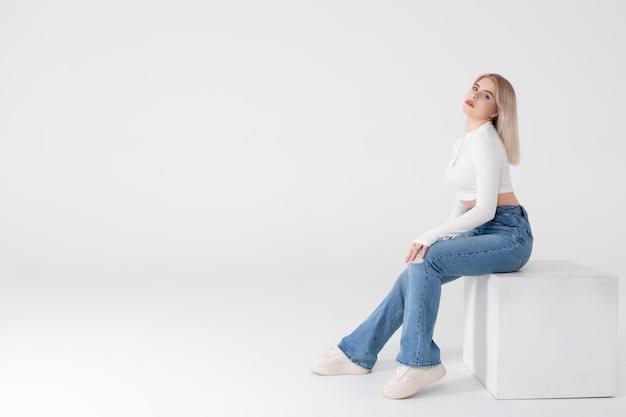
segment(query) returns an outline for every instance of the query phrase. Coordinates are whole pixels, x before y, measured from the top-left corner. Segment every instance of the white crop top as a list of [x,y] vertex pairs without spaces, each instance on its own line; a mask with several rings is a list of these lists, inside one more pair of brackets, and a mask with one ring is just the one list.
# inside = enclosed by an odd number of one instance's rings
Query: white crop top
[[[492,219],[495,215],[499,193],[513,192],[510,174],[510,168],[504,146],[495,128],[491,122],[487,122],[473,131],[467,133],[456,141],[454,145],[452,158],[446,167],[445,176],[446,181],[455,187],[457,202],[447,222],[424,233],[413,241],[429,246],[437,241],[453,237],[475,228]],[[475,206],[468,210],[459,200],[476,200]]]

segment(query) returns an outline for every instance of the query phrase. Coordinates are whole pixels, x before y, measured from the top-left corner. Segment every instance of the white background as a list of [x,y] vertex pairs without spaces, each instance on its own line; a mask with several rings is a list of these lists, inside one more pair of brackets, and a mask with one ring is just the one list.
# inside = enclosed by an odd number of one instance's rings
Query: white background
[[[499,72],[514,84],[518,99],[522,162],[511,170],[517,196],[528,210],[535,235],[534,259],[566,259],[624,276],[624,101],[626,86],[623,53],[626,36],[619,1],[347,1],[205,1],[143,0],[81,1],[0,1],[0,272],[5,340],[21,340],[9,330],[26,326],[24,314],[59,312],[57,325],[100,302],[101,320],[120,314],[115,302],[164,299],[186,284],[199,303],[237,309],[231,324],[240,325],[240,317],[259,318],[250,325],[274,335],[289,332],[267,316],[297,318],[305,310],[322,323],[332,320],[347,332],[379,301],[403,267],[402,261],[411,239],[446,219],[454,199],[442,176],[454,140],[463,133],[462,98],[478,73]],[[437,336],[440,345],[460,347],[462,337],[462,280],[445,287]],[[341,335],[312,326],[324,339],[311,347],[324,350]],[[24,349],[16,341],[4,351]],[[620,342],[623,349],[626,335],[620,326]],[[625,290],[622,285],[619,304],[624,305]]]

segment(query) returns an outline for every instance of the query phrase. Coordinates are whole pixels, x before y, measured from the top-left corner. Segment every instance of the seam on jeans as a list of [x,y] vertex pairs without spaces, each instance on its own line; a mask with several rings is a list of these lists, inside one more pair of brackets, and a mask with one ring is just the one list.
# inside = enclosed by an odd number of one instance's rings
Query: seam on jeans
[[429,274],[428,272],[429,268],[424,268],[425,274],[425,280],[422,291],[420,295],[420,306],[419,313],[417,321],[417,331],[420,336],[415,354],[414,360],[416,363],[419,359],[423,343],[423,324],[424,316],[423,318],[424,310],[424,302],[429,279]]

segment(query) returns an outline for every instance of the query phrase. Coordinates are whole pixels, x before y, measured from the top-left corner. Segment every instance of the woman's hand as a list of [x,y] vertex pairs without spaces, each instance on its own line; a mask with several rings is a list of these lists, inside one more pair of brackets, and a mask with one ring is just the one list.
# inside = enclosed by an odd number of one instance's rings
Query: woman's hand
[[423,259],[428,249],[428,246],[418,243],[413,243],[410,248],[405,260],[406,265],[410,262]]

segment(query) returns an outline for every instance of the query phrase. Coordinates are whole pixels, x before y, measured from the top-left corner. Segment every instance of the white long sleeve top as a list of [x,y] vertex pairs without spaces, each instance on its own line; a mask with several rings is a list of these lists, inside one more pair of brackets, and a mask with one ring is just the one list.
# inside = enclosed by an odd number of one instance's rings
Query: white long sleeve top
[[[510,168],[504,146],[495,128],[491,122],[487,122],[473,131],[468,132],[454,143],[452,158],[446,167],[445,176],[446,181],[455,187],[457,202],[446,222],[424,233],[413,241],[428,246],[440,240],[447,239],[471,230],[485,223],[494,218],[497,206],[498,194],[513,191],[510,173]],[[476,200],[475,206],[468,210],[460,201]]]

